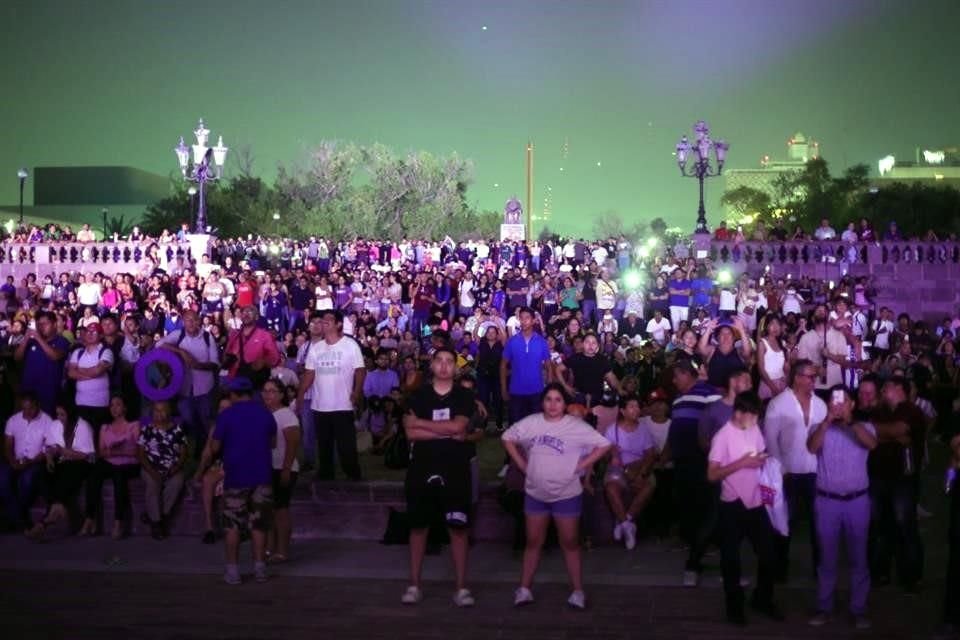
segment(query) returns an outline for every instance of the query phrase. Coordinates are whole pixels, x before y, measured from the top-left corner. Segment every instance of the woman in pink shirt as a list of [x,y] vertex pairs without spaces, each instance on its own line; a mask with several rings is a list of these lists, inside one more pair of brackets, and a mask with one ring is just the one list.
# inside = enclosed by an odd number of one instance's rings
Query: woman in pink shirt
[[109,409],[112,421],[102,427],[99,438],[97,467],[87,484],[86,507],[87,511],[86,518],[79,535],[83,536],[96,534],[96,525],[102,504],[102,487],[104,480],[109,479],[113,482],[114,496],[114,520],[112,534],[113,539],[120,539],[126,535],[132,511],[129,492],[129,479],[139,476],[140,466],[137,457],[137,445],[140,433],[140,422],[127,420],[127,408],[122,397],[115,394],[111,399]]
[[757,585],[751,600],[751,608],[775,620],[783,620],[784,616],[773,600],[775,555],[773,529],[760,495],[760,471],[768,456],[765,452],[765,442],[757,423],[761,408],[761,400],[755,392],[747,391],[736,396],[731,420],[719,430],[713,439],[708,458],[709,462],[707,474],[709,482],[721,483],[720,525],[721,535],[721,561],[726,602],[726,614],[728,622],[740,626],[746,624],[743,589],[740,584],[741,573],[740,546],[743,538],[748,536],[758,556],[758,570]]

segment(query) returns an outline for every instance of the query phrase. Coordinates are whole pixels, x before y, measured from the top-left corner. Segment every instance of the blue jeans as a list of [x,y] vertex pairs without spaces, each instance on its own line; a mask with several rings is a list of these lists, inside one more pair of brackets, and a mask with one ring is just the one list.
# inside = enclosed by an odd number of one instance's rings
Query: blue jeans
[[498,428],[503,428],[503,402],[501,394],[500,383],[498,379],[494,377],[477,376],[477,398],[484,404],[487,409],[489,416],[495,419]]
[[782,536],[776,533],[777,554],[780,561],[778,571],[780,579],[786,579],[789,569],[789,557],[791,539],[796,536],[799,529],[798,523],[802,520],[807,519],[808,531],[812,554],[812,567],[818,567],[820,558],[814,511],[814,505],[816,494],[816,473],[808,474],[785,474],[783,480],[784,496],[788,506],[790,536]]
[[521,395],[510,394],[508,404],[508,417],[511,425],[530,415],[540,412],[542,410],[541,393]]
[[177,408],[183,426],[188,435],[193,435],[196,445],[194,453],[198,459],[202,453],[212,419],[212,393],[199,396],[183,396],[179,398]]
[[17,529],[26,529],[33,525],[30,510],[33,504],[42,493],[45,467],[43,463],[35,463],[17,471],[4,462],[0,462],[0,501],[4,506],[7,518]]
[[892,480],[872,478],[870,490],[871,504],[871,523],[869,541],[869,553],[872,575],[875,581],[889,579],[892,557],[896,558],[898,579],[905,587],[913,587],[923,574],[924,551],[919,534],[916,510],[916,483],[911,475]]

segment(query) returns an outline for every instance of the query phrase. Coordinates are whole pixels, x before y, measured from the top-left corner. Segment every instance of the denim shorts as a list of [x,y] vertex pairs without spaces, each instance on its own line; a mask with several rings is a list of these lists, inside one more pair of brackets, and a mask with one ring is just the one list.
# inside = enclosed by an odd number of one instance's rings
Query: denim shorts
[[582,509],[582,494],[574,497],[551,502],[545,502],[532,497],[528,494],[525,494],[524,505],[524,512],[529,515],[551,515],[555,517],[580,517]]

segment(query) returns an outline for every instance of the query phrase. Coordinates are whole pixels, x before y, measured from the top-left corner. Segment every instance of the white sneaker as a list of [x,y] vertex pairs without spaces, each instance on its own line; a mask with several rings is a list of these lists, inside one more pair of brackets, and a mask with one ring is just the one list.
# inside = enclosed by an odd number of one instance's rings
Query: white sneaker
[[637,526],[631,521],[625,521],[622,526],[626,550],[633,550],[636,545],[636,538]]
[[228,565],[225,570],[224,577],[225,583],[233,586],[242,584],[242,579],[237,565]]
[[419,587],[411,585],[406,590],[402,596],[401,600],[402,604],[409,605],[413,605],[417,604],[422,600],[423,596],[421,589]]
[[616,524],[613,530],[613,537],[615,541],[620,542],[623,538],[623,527],[626,522],[621,522]]
[[260,583],[264,583],[268,581],[268,576],[266,567],[266,563],[254,563],[254,577],[256,582]]
[[456,606],[463,608],[475,606],[475,600],[470,591],[464,588],[457,591],[454,595],[453,600]]
[[687,570],[689,571],[684,571],[683,575],[682,584],[684,587],[691,588],[697,587],[699,582],[699,573],[695,571],[691,571]]
[[572,592],[567,601],[568,605],[574,608],[579,609],[585,609],[586,603],[586,599],[585,594],[582,590],[578,590]]
[[534,597],[530,589],[523,587],[521,587],[515,590],[514,605],[516,607],[520,607],[534,602]]

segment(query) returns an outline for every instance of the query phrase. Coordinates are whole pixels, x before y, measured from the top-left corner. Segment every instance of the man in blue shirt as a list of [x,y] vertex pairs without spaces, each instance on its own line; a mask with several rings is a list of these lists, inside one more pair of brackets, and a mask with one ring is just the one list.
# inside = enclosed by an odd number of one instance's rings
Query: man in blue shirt
[[671,325],[674,331],[679,331],[680,322],[688,319],[691,289],[691,281],[689,276],[689,272],[682,271],[682,268],[676,268],[673,273],[668,284],[669,290],[669,294],[670,315]]
[[36,394],[42,411],[48,415],[55,416],[56,400],[61,387],[66,356],[69,350],[69,342],[56,331],[56,315],[49,311],[40,311],[36,318],[36,330],[27,330],[25,338],[17,348],[14,354],[15,361],[23,362],[21,392],[29,391]]
[[500,378],[503,397],[508,403],[508,415],[511,424],[541,410],[541,397],[545,384],[545,368],[550,361],[549,347],[544,337],[534,331],[535,313],[528,307],[521,307],[519,317],[521,330],[508,340],[504,348],[500,368]]
[[215,456],[222,451],[224,475],[223,505],[223,519],[226,529],[225,540],[227,561],[224,579],[227,584],[236,585],[241,583],[238,562],[241,528],[250,530],[256,582],[267,581],[265,557],[266,535],[272,524],[273,497],[272,490],[272,451],[276,445],[277,428],[274,416],[260,403],[252,400],[253,384],[248,378],[237,376],[228,385],[232,404],[218,416],[209,447],[205,450],[197,475],[201,478]]

